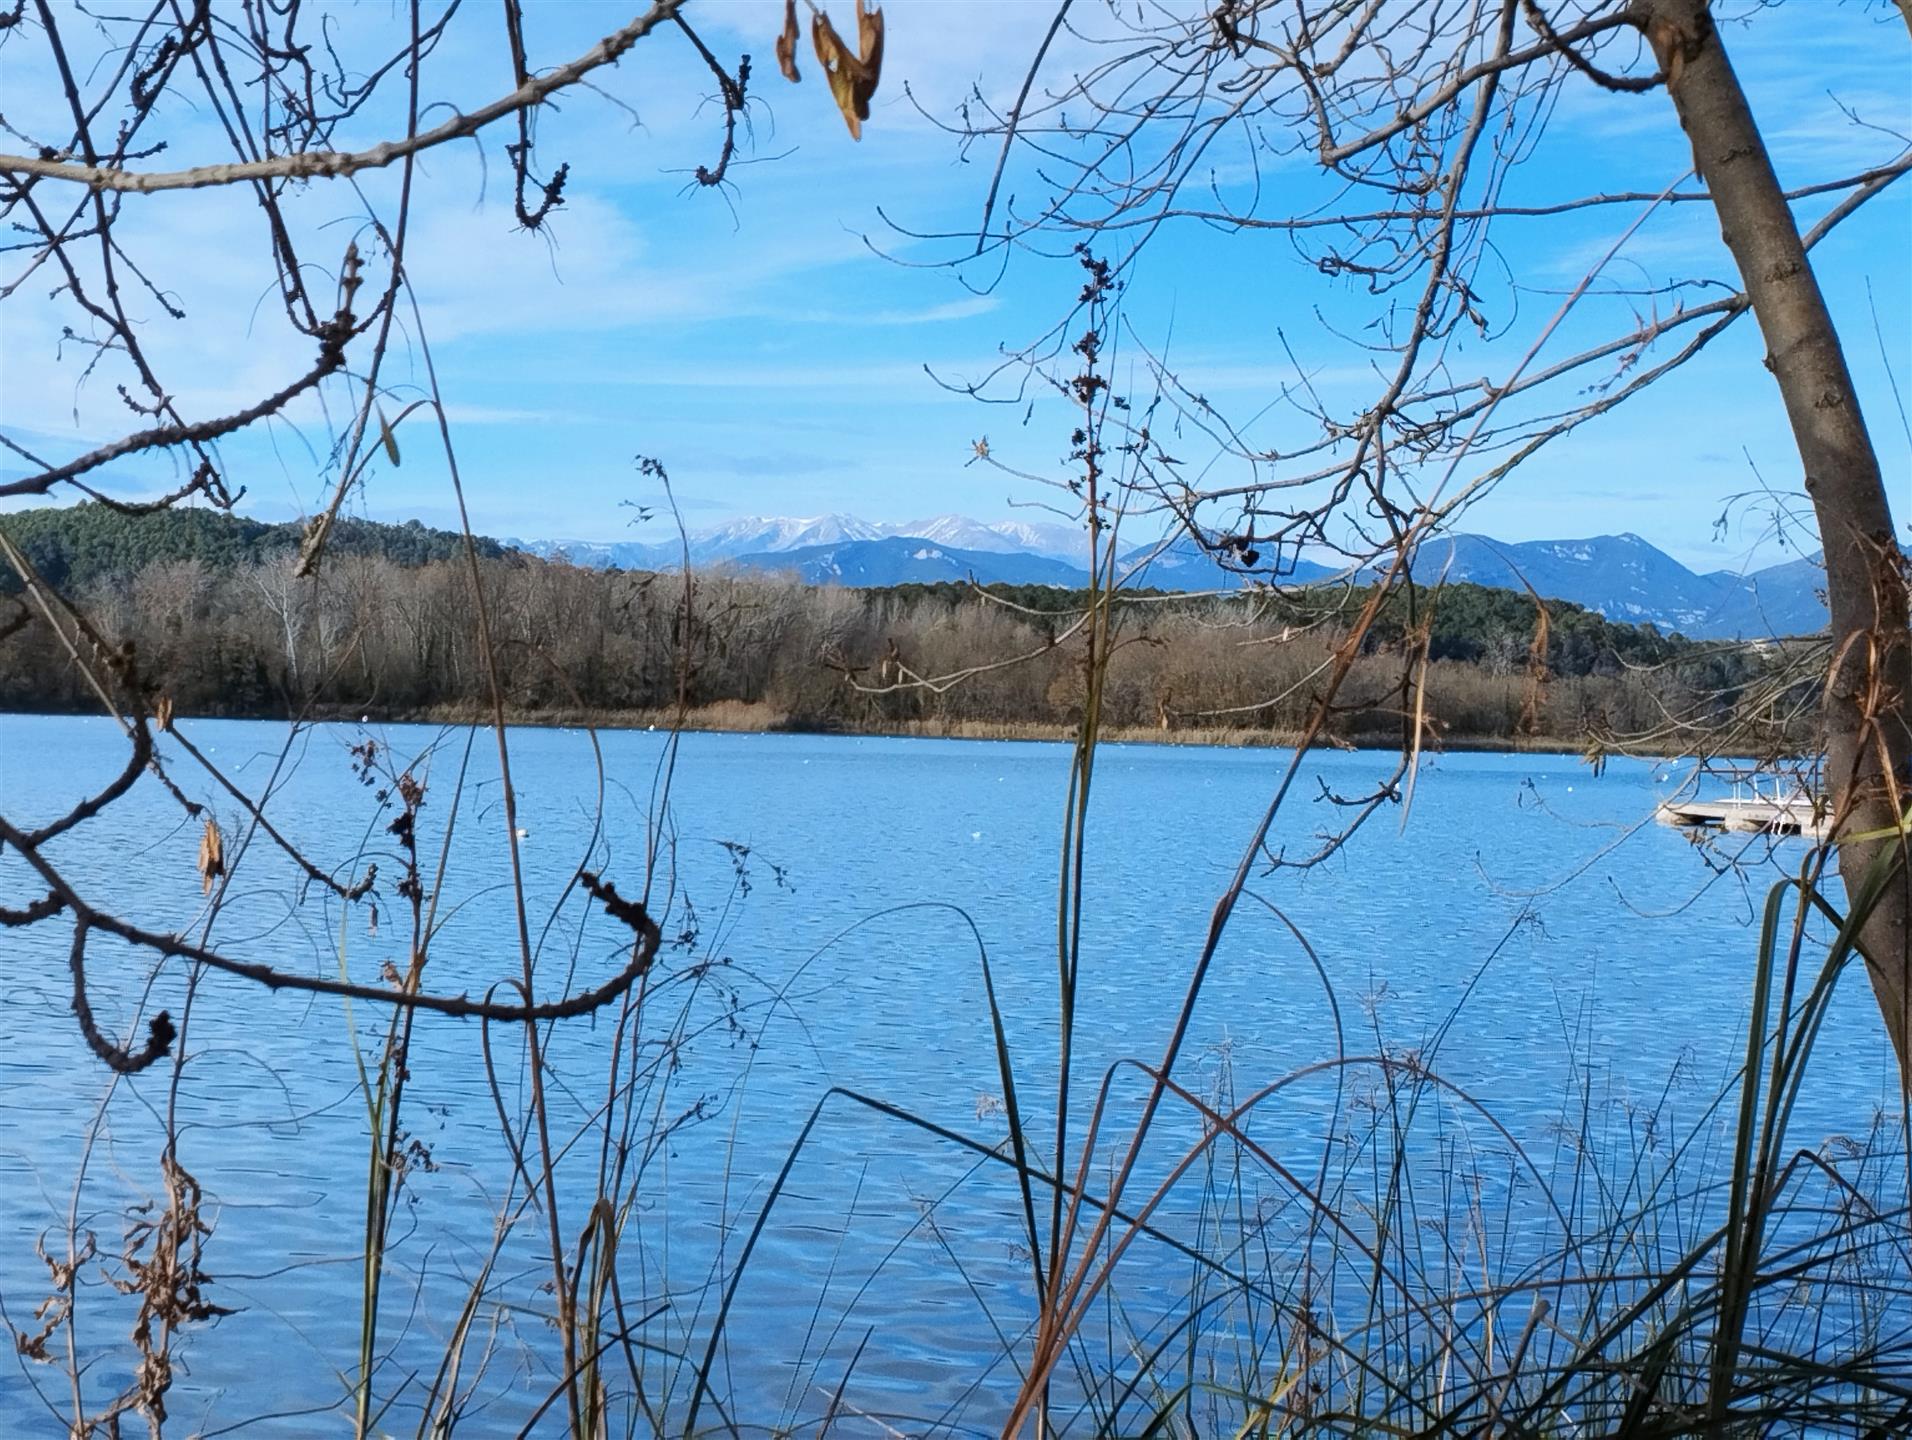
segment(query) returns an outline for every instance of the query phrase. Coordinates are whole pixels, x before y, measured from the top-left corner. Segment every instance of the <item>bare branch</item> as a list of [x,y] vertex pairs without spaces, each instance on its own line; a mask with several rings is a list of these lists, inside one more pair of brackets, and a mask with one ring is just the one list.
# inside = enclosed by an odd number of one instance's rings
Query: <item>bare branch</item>
[[170,172],[137,172],[115,167],[0,153],[0,174],[51,179],[79,184],[96,191],[143,193],[212,187],[261,180],[340,178],[389,165],[396,161],[472,135],[496,121],[536,106],[605,65],[614,63],[661,24],[676,17],[686,0],[654,0],[652,7],[569,63],[524,81],[512,92],[424,132],[352,152],[307,150],[267,159],[211,165]]

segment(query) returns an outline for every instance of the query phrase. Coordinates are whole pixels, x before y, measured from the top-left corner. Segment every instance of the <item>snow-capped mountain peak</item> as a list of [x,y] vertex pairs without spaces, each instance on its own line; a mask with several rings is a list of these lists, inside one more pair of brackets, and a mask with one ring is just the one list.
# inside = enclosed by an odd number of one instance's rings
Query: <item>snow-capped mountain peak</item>
[[693,555],[702,550],[714,556],[754,552],[777,552],[815,545],[876,538],[886,532],[880,527],[842,513],[803,517],[743,517],[712,528],[694,532],[691,536]]
[[955,514],[947,514],[928,519],[884,526],[885,534],[924,539],[953,547],[986,552],[1004,552],[1024,548],[1000,532],[998,527]]
[[[1439,579],[1523,591],[1530,586],[1544,598],[1572,601],[1619,621],[1644,622],[1702,637],[1810,633],[1826,623],[1820,573],[1812,560],[1800,560],[1744,576],[1723,572],[1699,576],[1637,535],[1627,534],[1510,543],[1468,533],[1438,536],[1422,544],[1412,569],[1423,583]],[[797,575],[811,583],[877,585],[966,579],[1069,586],[1086,583],[1086,534],[1067,524],[1011,520],[987,523],[951,513],[918,521],[873,523],[841,513],[796,517],[744,517],[692,533],[688,550],[692,565]],[[653,522],[620,541],[506,541],[513,548],[586,566],[669,571],[682,563],[683,546],[670,526]],[[1138,568],[1132,583],[1178,589],[1228,588],[1242,578],[1217,566],[1212,555],[1184,536],[1170,543],[1127,547],[1124,567]],[[1307,585],[1334,572],[1303,559],[1283,569],[1284,582]]]

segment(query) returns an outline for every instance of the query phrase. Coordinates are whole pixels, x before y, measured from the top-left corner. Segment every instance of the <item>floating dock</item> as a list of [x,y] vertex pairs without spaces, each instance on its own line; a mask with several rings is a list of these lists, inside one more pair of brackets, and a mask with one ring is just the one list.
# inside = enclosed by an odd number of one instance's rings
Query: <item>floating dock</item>
[[1809,795],[1801,793],[1776,798],[1736,795],[1720,800],[1680,800],[1664,802],[1658,807],[1657,818],[1664,823],[1695,829],[1715,829],[1728,832],[1801,836],[1815,841],[1827,838],[1830,821],[1825,809]]

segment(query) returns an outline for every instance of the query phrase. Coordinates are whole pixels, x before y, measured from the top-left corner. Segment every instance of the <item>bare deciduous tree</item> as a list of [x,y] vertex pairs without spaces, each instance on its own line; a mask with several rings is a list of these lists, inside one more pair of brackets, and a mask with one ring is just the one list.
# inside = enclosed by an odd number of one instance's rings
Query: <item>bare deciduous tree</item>
[[[955,131],[997,161],[968,265],[1059,238],[1095,246],[1120,276],[1163,226],[1195,223],[1238,235],[1239,260],[1215,287],[1286,285],[1311,271],[1365,301],[1365,323],[1336,339],[1372,364],[1378,384],[1353,402],[1322,395],[1304,369],[1270,403],[1290,417],[1288,444],[1253,440],[1200,391],[1200,375],[1149,359],[1165,403],[1121,413],[1124,509],[1172,513],[1222,566],[1278,582],[1301,549],[1406,576],[1419,543],[1520,467],[1689,363],[1748,313],[1756,318],[1793,434],[1824,553],[1832,628],[1823,656],[1822,726],[1840,869],[1850,893],[1893,875],[1862,936],[1868,971],[1903,1073],[1912,1079],[1905,815],[1912,753],[1912,647],[1907,634],[1907,574],[1874,444],[1811,261],[1816,245],[1912,169],[1912,151],[1883,131],[1876,162],[1782,190],[1707,0],[1374,0],[1226,0],[1223,4],[1110,9],[1093,23],[1063,3],[1014,109],[997,113],[975,98]],[[1562,167],[1529,163],[1560,103],[1642,105],[1663,89],[1692,144],[1693,169],[1670,184],[1652,174],[1636,189],[1561,196]],[[1583,245],[1590,216],[1630,217],[1529,343],[1503,318],[1538,287],[1507,276],[1495,237],[1513,228],[1530,255],[1550,220]],[[1605,272],[1648,216],[1700,205],[1717,215],[1731,268],[1725,273],[1621,284]],[[972,390],[986,395],[1031,367],[1061,389],[1067,321]],[[1215,460],[1201,471],[1168,449],[1170,429],[1210,442]],[[1254,235],[1284,241],[1304,264],[1278,270]],[[1269,337],[1270,364],[1295,359],[1287,335]],[[1564,358],[1540,358],[1557,334],[1572,341]],[[1071,69],[1049,51],[1089,56]]]

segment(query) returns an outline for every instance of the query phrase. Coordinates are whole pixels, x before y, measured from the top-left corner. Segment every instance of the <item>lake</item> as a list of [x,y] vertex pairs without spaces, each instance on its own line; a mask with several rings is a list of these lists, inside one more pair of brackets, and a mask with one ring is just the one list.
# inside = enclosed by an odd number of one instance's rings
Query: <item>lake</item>
[[[601,983],[626,961],[631,936],[571,883],[581,863],[636,895],[653,842],[665,947],[647,984],[635,1047],[612,1009],[550,1028],[548,1098],[566,1244],[583,1232],[605,1141],[596,1123],[615,1062],[635,1115],[616,1273],[629,1316],[648,1316],[613,1378],[644,1375],[648,1402],[681,1419],[728,1275],[806,1121],[836,1085],[996,1147],[1006,1127],[978,949],[986,947],[1029,1133],[1052,1146],[1057,1040],[1056,875],[1070,751],[1056,744],[690,734],[666,772],[663,733],[613,732],[585,732],[524,729],[509,733],[539,999]],[[1177,1076],[1219,1103],[1338,1055],[1409,1054],[1450,1083],[1407,1146],[1478,1178],[1512,1256],[1541,1223],[1509,1135],[1546,1171],[1569,1134],[1629,1145],[1637,1127],[1696,1124],[1743,1054],[1760,905],[1805,847],[1739,837],[1706,853],[1650,816],[1686,769],[1617,759],[1598,777],[1571,756],[1454,754],[1427,763],[1408,810],[1388,802],[1340,852],[1310,870],[1258,868],[1198,1000]],[[170,1062],[119,1080],[87,1051],[70,1012],[69,924],[0,931],[9,997],[0,1011],[0,1291],[8,1323],[28,1333],[71,1225],[117,1257],[134,1208],[160,1195],[162,1130],[170,1113],[181,1163],[202,1188],[208,1297],[234,1313],[189,1326],[176,1345],[171,1414],[191,1433],[333,1434],[358,1357],[368,1115],[359,1077],[384,1042],[385,1008],[208,974],[193,994],[178,1085]],[[815,1423],[837,1399],[918,1431],[998,1426],[1031,1297],[1021,1201],[1007,1168],[915,1125],[841,1097],[826,1106],[788,1174],[735,1296],[700,1425]],[[210,935],[213,948],[289,972],[377,983],[386,961],[404,969],[410,924],[395,841],[350,749],[368,736],[427,785],[417,836],[439,923],[423,988],[512,1000],[520,963],[494,739],[454,729],[186,721],[180,729],[324,869],[348,878],[378,860],[378,921],[306,880],[212,780],[163,738],[177,783],[219,815],[234,876]],[[412,1159],[394,1218],[376,1388],[392,1433],[411,1433],[475,1276],[490,1287],[459,1375],[461,1434],[517,1434],[555,1385],[546,1219],[524,1206],[498,1116],[519,1113],[528,1087],[523,1026],[490,1027],[491,1083],[478,1022],[422,1014],[413,1033],[401,1123]],[[1088,839],[1074,1074],[1077,1135],[1105,1071],[1125,1058],[1158,1062],[1214,906],[1290,756],[1287,751],[1108,746],[1097,759]],[[151,930],[199,933],[198,825],[151,779],[49,851],[81,893]],[[1190,1254],[1229,1252],[1281,1203],[1265,1182],[1209,1166],[1135,1250],[1106,1324],[1112,1349],[1154,1338],[1182,1298],[1218,1280]],[[125,741],[106,719],[0,716],[0,807],[13,822],[43,823],[119,770]],[[1799,1146],[1865,1130],[1892,1088],[1890,1053],[1861,975],[1843,984],[1792,1129]],[[1340,1115],[1381,1113],[1373,1068],[1326,1067],[1255,1109],[1256,1142],[1311,1171]],[[95,937],[88,986],[103,1029],[125,1040],[137,1013],[187,1014],[187,968]],[[1298,857],[1390,768],[1387,755],[1310,755],[1274,829],[1274,846]],[[96,1259],[83,1266],[75,1306],[86,1397],[98,1405],[130,1381],[135,1303],[111,1290]],[[54,1435],[72,1394],[61,1366],[0,1360],[0,1432]],[[1131,1192],[1142,1197],[1203,1133],[1200,1117],[1172,1102]],[[1093,1171],[1105,1180],[1147,1084],[1133,1068],[1117,1072]],[[0,905],[40,894],[10,853],[0,858]],[[493,1252],[500,1212],[519,1218]]]

